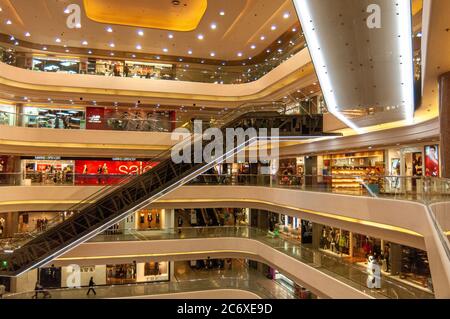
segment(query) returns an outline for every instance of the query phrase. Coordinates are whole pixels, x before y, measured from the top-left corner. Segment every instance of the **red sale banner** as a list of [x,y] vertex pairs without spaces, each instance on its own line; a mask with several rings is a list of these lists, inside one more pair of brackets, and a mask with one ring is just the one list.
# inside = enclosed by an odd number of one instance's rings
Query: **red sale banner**
[[99,184],[111,185],[112,184],[117,184],[124,180],[129,175],[140,175],[150,170],[158,164],[157,162],[143,161],[123,161],[101,160],[75,160],[75,171],[76,175],[75,182],[77,185],[84,184],[92,185]]

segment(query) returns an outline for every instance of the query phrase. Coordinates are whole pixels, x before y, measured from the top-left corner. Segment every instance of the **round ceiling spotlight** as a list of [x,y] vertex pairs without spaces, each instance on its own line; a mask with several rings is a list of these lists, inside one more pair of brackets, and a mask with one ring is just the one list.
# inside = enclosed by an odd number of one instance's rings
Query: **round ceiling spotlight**
[[182,3],[178,0],[172,0],[172,5],[177,6],[178,6]]

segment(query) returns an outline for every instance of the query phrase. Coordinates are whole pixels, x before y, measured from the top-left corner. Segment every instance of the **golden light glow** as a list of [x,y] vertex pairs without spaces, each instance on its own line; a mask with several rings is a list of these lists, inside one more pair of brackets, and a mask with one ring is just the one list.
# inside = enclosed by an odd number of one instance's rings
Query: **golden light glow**
[[208,5],[207,0],[183,0],[187,4],[173,5],[171,1],[127,0],[129,1],[117,0],[83,0],[85,12],[88,18],[94,21],[107,24],[123,25],[175,31],[182,31],[186,32],[195,30],[198,26],[206,11]]
[[[236,253],[248,255],[257,256],[257,254],[248,251],[238,250],[209,250],[207,251],[185,252],[152,253],[141,254],[123,255],[96,256],[72,257],[66,257],[56,258],[55,261],[63,261],[86,260],[94,260],[122,258],[151,257],[156,257],[179,256],[192,255],[205,254],[232,253],[236,254]],[[248,239],[246,238],[238,238],[241,239]],[[187,240],[185,239],[179,239],[182,240]]]
[[98,144],[76,143],[65,143],[45,142],[23,141],[4,140],[0,140],[0,145],[17,146],[38,147],[61,148],[73,148],[96,149],[120,149],[141,150],[160,151],[164,151],[170,148],[169,146],[140,145],[111,144]]

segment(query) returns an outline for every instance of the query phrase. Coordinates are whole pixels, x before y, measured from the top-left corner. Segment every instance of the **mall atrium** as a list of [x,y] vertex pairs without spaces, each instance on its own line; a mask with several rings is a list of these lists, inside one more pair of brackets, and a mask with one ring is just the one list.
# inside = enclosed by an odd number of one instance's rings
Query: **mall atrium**
[[146,299],[179,297],[187,299],[450,299],[450,7],[449,0],[78,0],[0,0],[0,299],[96,299],[119,298]]

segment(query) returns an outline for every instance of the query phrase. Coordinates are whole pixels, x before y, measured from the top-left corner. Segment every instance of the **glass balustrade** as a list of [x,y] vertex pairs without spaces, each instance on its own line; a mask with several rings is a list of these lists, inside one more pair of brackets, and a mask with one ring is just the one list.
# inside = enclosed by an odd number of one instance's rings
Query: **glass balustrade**
[[[151,296],[169,294],[196,292],[214,290],[225,290],[230,289],[247,291],[256,294],[259,298],[266,299],[297,299],[295,295],[273,281],[270,281],[261,274],[255,271],[251,271],[248,275],[243,278],[239,277],[225,277],[213,276],[209,279],[201,279],[174,281],[159,283],[136,284],[109,286],[102,286],[96,287],[96,298],[141,298],[147,296]],[[81,299],[86,298],[86,289],[74,288],[67,288],[65,289],[55,289],[47,290],[50,294],[52,299]],[[5,295],[3,299],[34,299],[35,291],[28,291],[26,292],[16,293]],[[41,294],[40,298],[43,298]]]
[[136,241],[161,240],[193,239],[202,238],[243,238],[256,240],[278,251],[291,257],[341,281],[365,293],[377,298],[409,299],[410,298],[433,298],[433,295],[420,289],[416,289],[393,280],[386,276],[382,276],[378,279],[377,285],[382,288],[376,289],[368,288],[368,277],[371,281],[373,277],[368,274],[366,268],[356,265],[342,258],[327,253],[318,249],[314,249],[308,244],[302,244],[296,241],[277,235],[277,232],[270,232],[248,227],[233,227],[224,226],[220,227],[191,227],[174,229],[141,231],[135,230],[128,230],[112,232],[110,231],[99,235],[90,241],[95,242]]
[[47,72],[73,74],[87,74],[101,76],[137,78],[152,80],[167,80],[225,84],[238,84],[251,82],[257,80],[305,48],[306,42],[302,32],[294,32],[286,39],[278,41],[274,47],[265,52],[264,59],[255,63],[250,58],[237,65],[231,65],[225,61],[217,65],[207,64],[200,61],[194,63],[178,60],[178,62],[162,62],[161,57],[155,57],[155,60],[147,61],[129,61],[111,58],[90,58],[74,56],[67,56],[67,54],[44,54],[34,55],[21,46],[0,47],[0,58],[2,62],[16,67],[41,72]]

